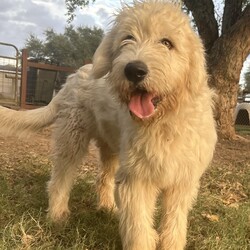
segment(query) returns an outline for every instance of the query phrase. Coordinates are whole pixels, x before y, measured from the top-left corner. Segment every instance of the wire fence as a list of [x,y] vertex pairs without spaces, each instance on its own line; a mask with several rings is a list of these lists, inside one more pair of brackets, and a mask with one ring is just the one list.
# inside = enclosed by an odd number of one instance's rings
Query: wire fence
[[29,70],[27,72],[27,80],[26,99],[26,104],[29,104],[41,106],[46,105],[50,102],[52,98],[61,88],[61,86],[65,83],[67,76],[71,73],[69,72],[55,71],[30,67],[29,66]]
[[10,52],[11,55],[9,56],[0,55],[0,97],[1,103],[6,104],[16,104],[20,98],[21,75],[21,73],[19,65],[20,60],[19,55],[19,51],[14,45],[5,43],[0,43],[0,46],[4,46],[8,48]]
[[21,54],[14,45],[0,42],[0,46],[11,48],[12,50],[8,56],[0,54],[0,105],[9,106],[9,107],[33,108],[46,105],[50,102],[54,95],[59,91],[61,87],[66,81],[67,76],[75,71],[75,69],[70,67],[64,67],[52,64],[39,62],[28,58],[28,51],[24,49]]
[[237,125],[241,125],[250,126],[250,103],[246,102],[241,102],[243,103],[238,104],[235,111],[235,124]]

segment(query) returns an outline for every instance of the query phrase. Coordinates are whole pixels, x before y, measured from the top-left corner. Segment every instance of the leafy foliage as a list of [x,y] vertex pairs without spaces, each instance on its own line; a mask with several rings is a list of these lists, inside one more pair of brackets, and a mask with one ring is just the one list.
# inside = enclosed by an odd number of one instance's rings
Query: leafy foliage
[[75,28],[72,26],[67,26],[63,34],[56,33],[53,29],[49,29],[45,31],[45,39],[43,40],[38,39],[35,35],[31,34],[27,40],[25,46],[29,52],[29,56],[33,57],[39,60],[43,60],[46,59],[51,61],[60,65],[65,65],[73,67],[79,67],[83,65],[85,61],[90,61],[103,36],[103,30],[98,28],[94,28],[82,27]]
[[[82,7],[89,5],[90,1],[91,0],[65,0],[66,6],[67,8],[68,22],[70,22],[74,19],[75,15],[75,13],[78,7],[80,8],[84,8]],[[93,3],[96,0],[92,0]]]
[[43,57],[44,53],[44,50],[43,41],[38,38],[33,34],[30,34],[29,38],[26,41],[26,49],[27,47],[30,51],[30,56],[32,57],[39,58]]

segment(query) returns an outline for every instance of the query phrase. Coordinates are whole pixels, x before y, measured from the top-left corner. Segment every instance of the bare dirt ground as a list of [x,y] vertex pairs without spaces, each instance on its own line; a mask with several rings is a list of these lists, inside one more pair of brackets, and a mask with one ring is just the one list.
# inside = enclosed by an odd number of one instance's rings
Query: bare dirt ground
[[213,163],[217,165],[222,165],[227,164],[233,162],[231,161],[242,163],[243,161],[245,162],[249,162],[250,164],[250,136],[246,134],[243,138],[247,139],[245,140],[239,140],[233,141],[223,140],[219,140],[216,147]]
[[[15,137],[6,137],[0,136],[0,171],[1,171],[7,168],[10,170],[9,168],[20,165],[21,161],[26,161],[33,158],[38,159],[44,163],[49,163],[51,158],[51,146],[52,148],[51,129],[46,129],[38,134],[34,134],[27,138],[23,138],[19,139]],[[86,157],[80,170],[80,174],[93,173],[97,173],[97,167],[99,164],[99,156],[96,147],[92,144],[89,149],[89,153]]]
[[[33,157],[40,157],[38,158],[46,163],[50,160],[51,137],[51,131],[47,129],[40,133],[31,135],[28,139],[19,139],[15,137],[6,137],[0,136],[0,170],[2,171],[7,168],[11,167],[16,166],[25,159]],[[232,161],[235,163],[240,163],[244,161],[250,162],[250,135],[244,137],[248,139],[248,142],[240,140],[234,141],[220,140],[217,144],[215,153],[213,163],[217,165],[223,165],[231,163]],[[89,153],[80,171],[83,173],[93,172],[96,173],[97,167],[99,163],[99,157],[96,149],[94,145],[90,145]]]

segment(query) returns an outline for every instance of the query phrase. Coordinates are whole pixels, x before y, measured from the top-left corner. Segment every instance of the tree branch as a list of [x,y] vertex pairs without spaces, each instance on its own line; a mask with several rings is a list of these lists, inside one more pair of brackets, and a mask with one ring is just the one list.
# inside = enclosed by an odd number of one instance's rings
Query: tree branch
[[[250,53],[250,4],[248,4],[235,24],[228,29],[227,33],[223,34],[215,43],[208,57],[208,67],[210,75],[213,75],[217,70],[221,77],[225,79],[237,79],[234,81],[238,83],[239,77],[239,73],[246,58]],[[217,81],[210,80],[215,84],[219,84],[215,82]]]
[[239,18],[242,12],[242,10],[243,0],[225,0],[225,4],[224,9],[222,27],[222,34],[225,34],[231,27],[231,26],[235,24]]
[[[78,8],[83,8],[85,6],[89,5],[90,1],[91,0],[65,0],[67,10],[68,22],[68,23],[72,22],[75,16],[75,13]],[[92,0],[93,3],[96,0]]]
[[218,37],[218,24],[215,18],[214,13],[214,5],[212,0],[183,0],[184,3],[187,7],[192,13],[200,35],[204,43],[204,44],[206,51],[209,51]]

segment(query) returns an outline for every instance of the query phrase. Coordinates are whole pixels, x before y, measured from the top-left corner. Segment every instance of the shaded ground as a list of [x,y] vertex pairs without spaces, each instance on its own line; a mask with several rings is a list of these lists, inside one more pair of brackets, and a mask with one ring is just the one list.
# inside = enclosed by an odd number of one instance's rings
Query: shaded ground
[[250,163],[250,136],[245,134],[244,139],[245,137],[248,141],[237,140],[237,141],[220,140],[217,144],[215,153],[213,163],[217,165],[222,165],[227,164],[232,162],[232,161],[236,163],[246,162],[246,161]]
[[[8,167],[16,165],[26,159],[30,157],[37,157],[45,163],[49,161],[50,157],[50,151],[51,143],[50,134],[51,136],[50,130],[46,130],[40,133],[32,135],[29,139],[18,139],[15,137],[11,137],[5,138],[0,135],[0,169],[1,171]],[[217,144],[213,164],[218,165],[222,165],[234,163],[249,162],[250,164],[250,142],[238,141],[234,141],[220,140]],[[96,171],[96,167],[99,163],[99,157],[94,146],[91,145],[88,155],[80,171],[83,173]],[[2,165],[3,160],[4,158],[4,162],[8,162],[10,166]],[[243,136],[249,140],[250,140],[250,136],[248,135]]]

